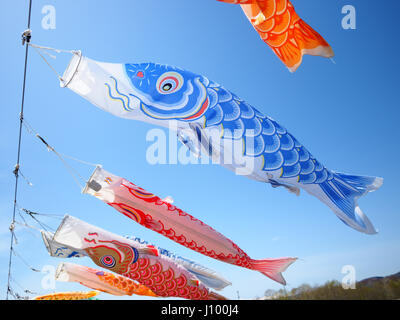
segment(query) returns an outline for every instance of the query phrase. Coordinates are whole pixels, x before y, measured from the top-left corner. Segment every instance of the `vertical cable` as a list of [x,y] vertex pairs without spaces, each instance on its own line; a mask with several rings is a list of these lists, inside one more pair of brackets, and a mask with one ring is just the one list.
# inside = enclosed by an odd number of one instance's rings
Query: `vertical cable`
[[[18,172],[20,164],[21,144],[23,119],[24,105],[25,94],[26,78],[28,59],[29,47],[28,42],[29,44],[29,38],[28,41],[25,41],[25,56],[24,73],[22,93],[21,109],[20,114],[19,136],[18,140],[17,163],[14,172],[16,180],[15,179],[14,201],[13,214],[12,218],[12,222],[10,226],[10,231],[12,231],[14,227],[15,223],[16,208],[17,204],[18,183],[18,179],[19,175]],[[8,280],[6,298],[7,301],[10,291],[10,285],[11,271],[12,257],[14,237],[14,232],[11,232],[10,251],[9,261]],[[28,22],[27,26],[30,30],[31,16],[32,0],[29,0]]]

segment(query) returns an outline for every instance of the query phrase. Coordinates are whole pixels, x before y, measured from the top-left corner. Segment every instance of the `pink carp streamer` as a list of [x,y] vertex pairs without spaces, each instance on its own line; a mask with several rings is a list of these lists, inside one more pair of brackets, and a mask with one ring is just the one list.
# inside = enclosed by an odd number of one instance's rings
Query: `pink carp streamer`
[[157,232],[170,239],[188,248],[215,259],[228,263],[260,272],[266,276],[282,284],[287,284],[282,274],[297,258],[284,257],[284,258],[257,260],[252,259],[241,249],[229,239],[206,224],[168,202],[161,199],[157,196],[139,187],[125,179],[112,174],[98,166],[90,178],[83,192],[95,196],[126,216],[145,227]]

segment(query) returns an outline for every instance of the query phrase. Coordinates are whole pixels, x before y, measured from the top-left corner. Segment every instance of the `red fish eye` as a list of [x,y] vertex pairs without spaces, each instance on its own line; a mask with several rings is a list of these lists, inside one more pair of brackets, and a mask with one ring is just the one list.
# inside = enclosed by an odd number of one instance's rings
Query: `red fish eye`
[[136,74],[137,77],[142,78],[144,77],[144,75],[143,71],[138,71]]

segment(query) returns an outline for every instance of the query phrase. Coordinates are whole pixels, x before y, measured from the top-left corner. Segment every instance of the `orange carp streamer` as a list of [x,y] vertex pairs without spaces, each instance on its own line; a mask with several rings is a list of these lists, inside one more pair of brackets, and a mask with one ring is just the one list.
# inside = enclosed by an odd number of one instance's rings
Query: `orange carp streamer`
[[89,288],[113,295],[118,296],[128,295],[129,296],[135,295],[155,297],[158,296],[146,286],[136,282],[129,278],[109,272],[75,264],[66,262],[59,264],[56,273],[56,280],[66,282],[77,282]]
[[92,298],[98,295],[100,293],[96,291],[90,291],[88,292],[66,292],[54,293],[46,295],[39,296],[33,299],[36,300],[87,300]]
[[264,42],[270,46],[270,47],[291,72],[295,72],[301,63],[303,55],[305,54],[329,58],[334,56],[333,50],[321,35],[320,35],[297,15],[293,6],[289,0],[218,0],[218,1],[235,4],[240,4],[247,17]]

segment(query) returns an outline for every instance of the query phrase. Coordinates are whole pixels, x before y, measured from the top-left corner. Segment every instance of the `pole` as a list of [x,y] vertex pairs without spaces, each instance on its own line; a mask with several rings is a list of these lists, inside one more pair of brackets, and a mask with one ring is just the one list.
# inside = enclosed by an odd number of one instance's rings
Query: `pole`
[[15,176],[15,180],[14,199],[13,211],[12,222],[10,226],[11,236],[9,261],[8,280],[6,298],[7,301],[9,296],[10,290],[10,280],[11,274],[12,258],[14,238],[14,230],[16,210],[17,204],[18,184],[20,161],[21,150],[22,134],[23,118],[25,94],[26,79],[28,60],[29,46],[30,36],[31,38],[30,30],[31,16],[32,0],[29,0],[28,19],[27,25],[28,29],[22,34],[23,40],[23,44],[25,44],[25,55],[24,72],[22,94],[21,106],[20,113],[19,136],[18,140],[17,163],[14,172]]

